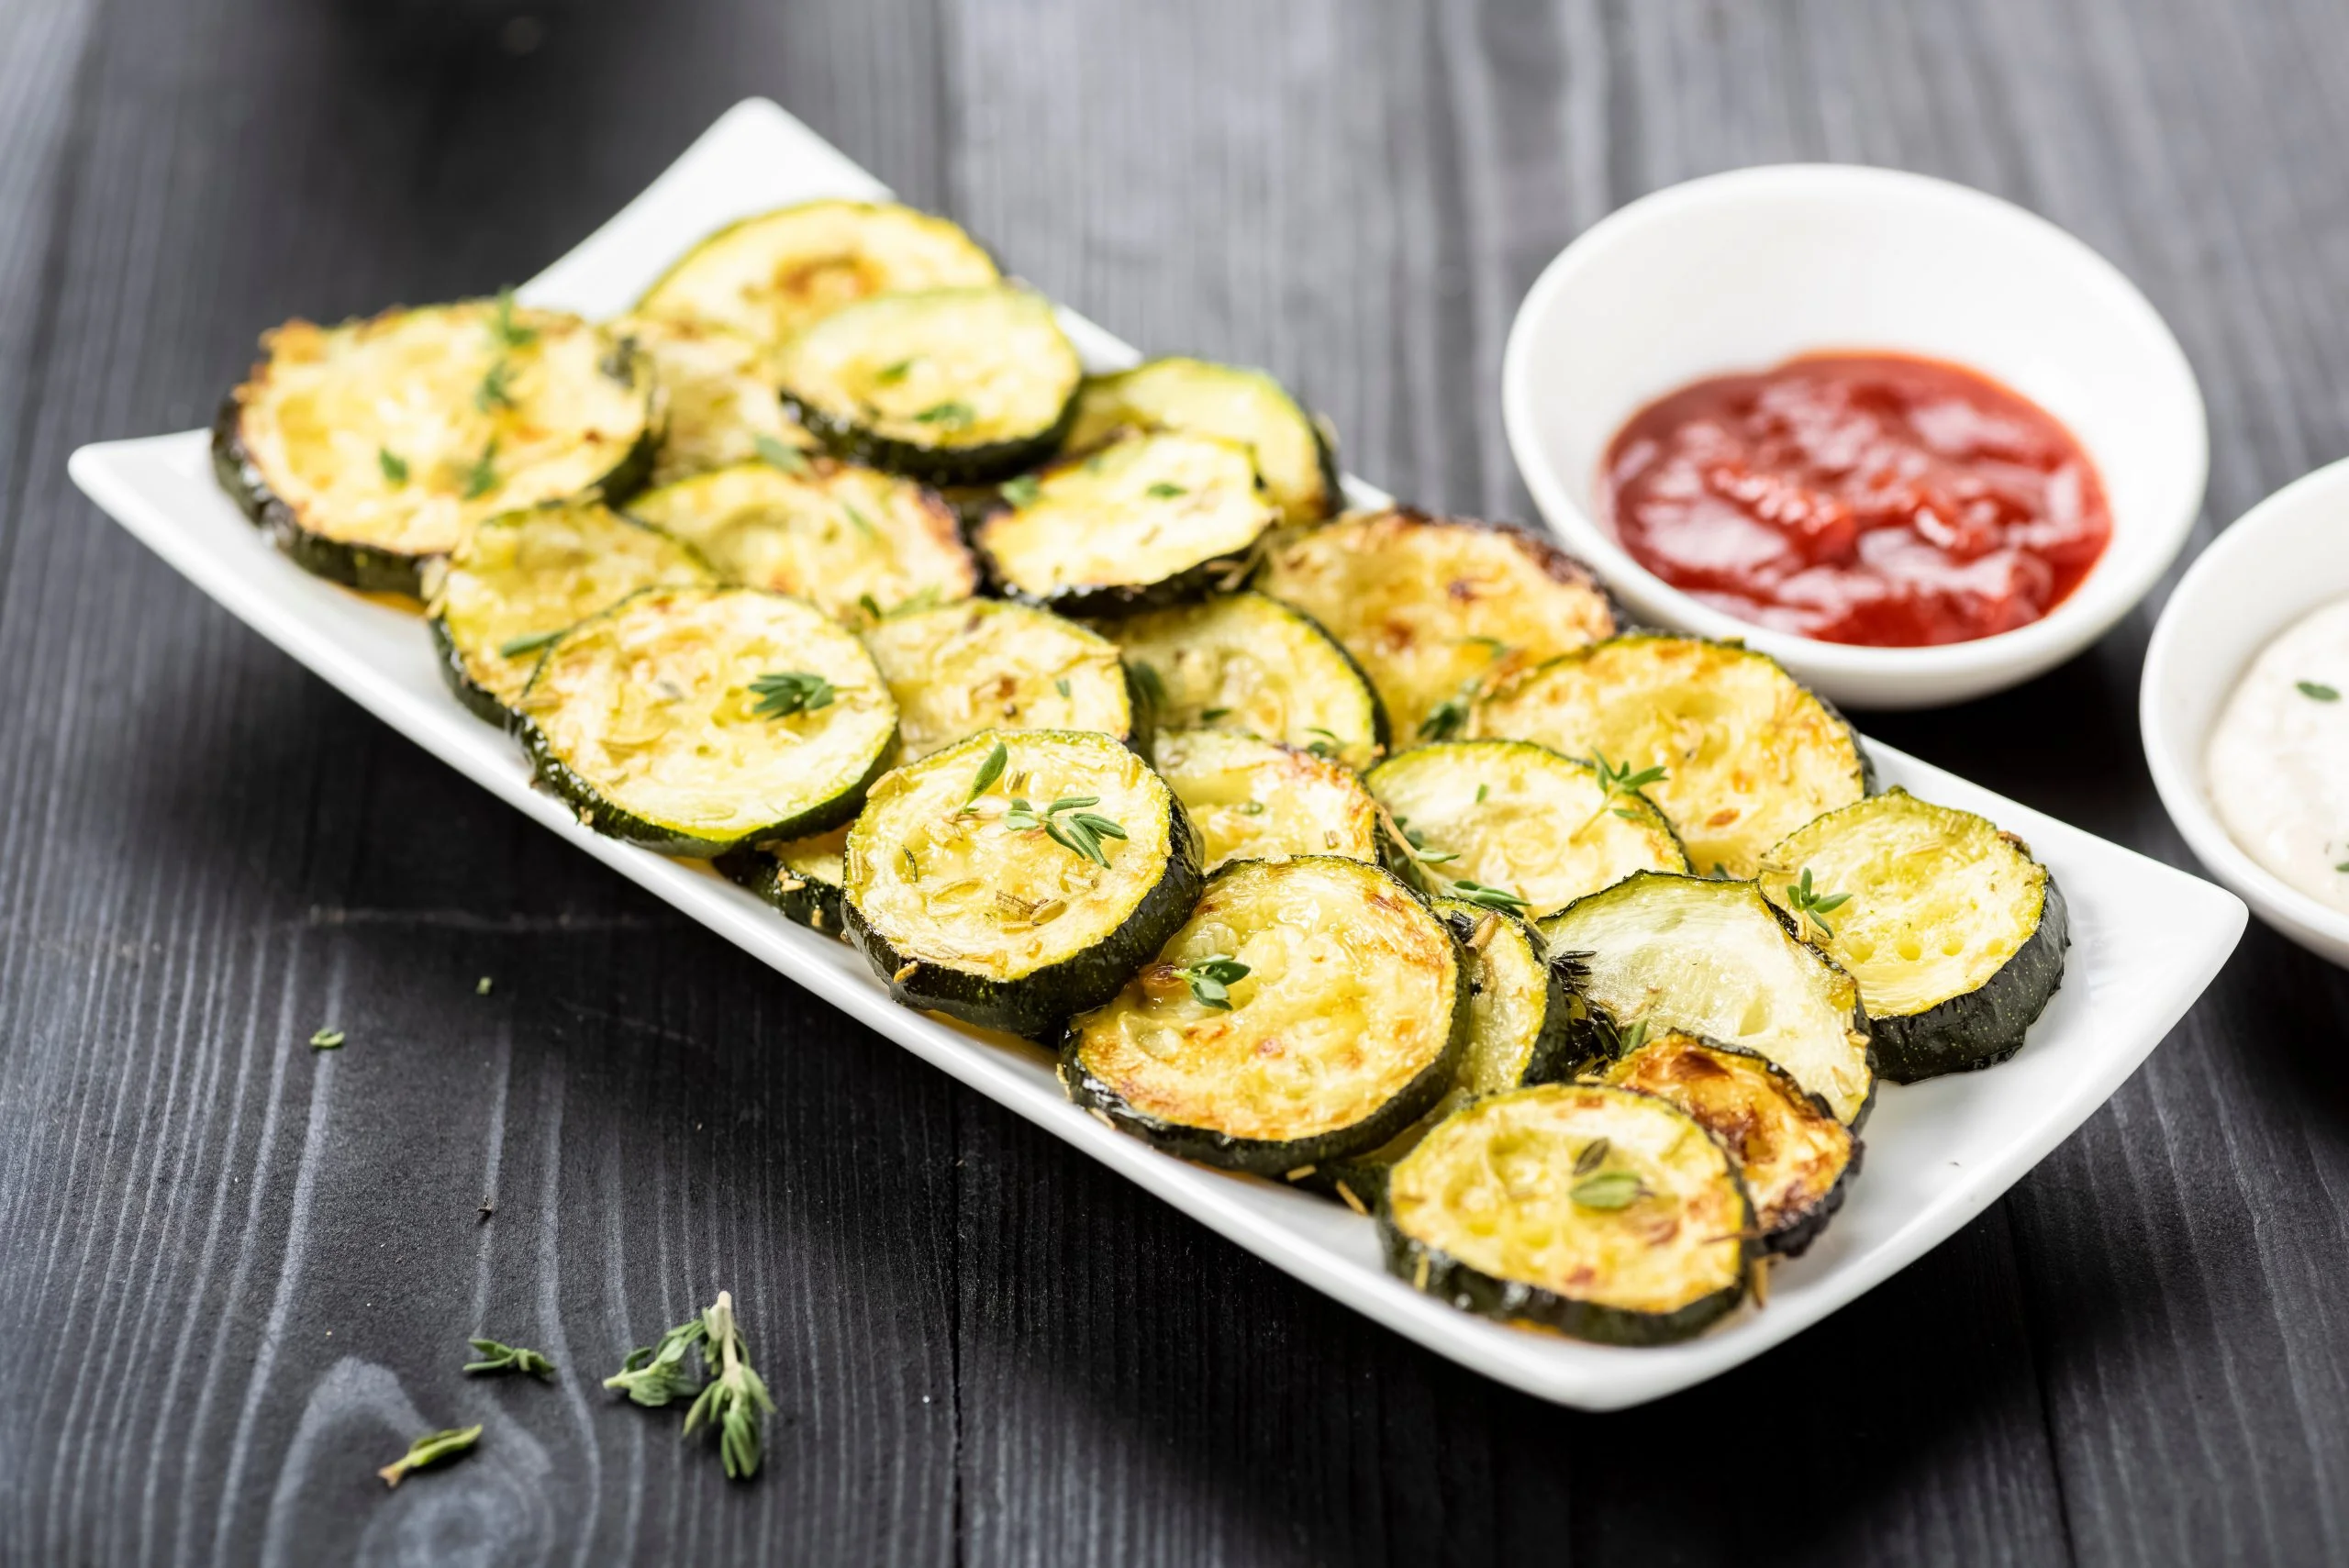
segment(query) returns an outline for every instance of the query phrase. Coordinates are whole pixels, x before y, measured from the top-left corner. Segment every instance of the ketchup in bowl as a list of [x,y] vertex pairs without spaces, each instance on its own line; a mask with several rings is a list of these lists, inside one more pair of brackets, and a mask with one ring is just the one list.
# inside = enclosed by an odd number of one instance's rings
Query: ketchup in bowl
[[1823,640],[1882,647],[1970,641],[2038,620],[2076,587],[2108,546],[2112,522],[2093,462],[2065,428],[2040,406],[1980,374],[1951,363],[1890,354],[1823,354],[1798,358],[1765,372],[1706,379],[1676,391],[1637,414],[1610,443],[1602,473],[1602,506],[1627,551],[1664,581],[1742,620]]

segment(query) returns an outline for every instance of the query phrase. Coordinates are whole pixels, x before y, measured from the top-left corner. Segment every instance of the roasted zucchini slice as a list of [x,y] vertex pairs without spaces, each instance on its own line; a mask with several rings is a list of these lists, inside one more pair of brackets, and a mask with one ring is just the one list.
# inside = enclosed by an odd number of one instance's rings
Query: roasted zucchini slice
[[987,483],[1029,467],[1058,446],[1073,414],[1081,369],[1075,350],[1060,329],[1049,301],[1022,287],[1001,285],[879,295],[830,314],[781,347],[776,361],[786,409],[840,456],[941,484]]
[[1463,735],[1470,699],[1494,678],[1611,635],[1616,625],[1608,597],[1583,566],[1536,535],[1515,528],[1397,509],[1345,517],[1321,528],[1286,531],[1269,544],[1255,585],[1316,617],[1367,670],[1402,740],[1442,740]]
[[1637,789],[1611,788],[1593,768],[1527,741],[1475,740],[1426,745],[1398,753],[1372,769],[1364,780],[1404,837],[1406,862],[1421,886],[1539,919],[1639,870],[1687,871],[1687,860],[1670,825]]
[[2020,839],[1976,815],[1920,801],[1898,788],[1818,817],[1765,854],[1759,877],[1764,894],[1796,920],[1798,931],[1854,974],[1870,1020],[1881,1073],[1896,1084],[1990,1066],[2011,1057],[2061,983],[2069,940],[2065,903],[2057,884]]
[[460,700],[480,717],[503,726],[513,721],[515,705],[547,647],[570,627],[641,589],[657,585],[701,585],[715,580],[699,554],[660,530],[633,521],[595,502],[562,504],[511,513],[482,522],[447,558],[429,563],[424,573],[430,628],[445,678]]
[[637,315],[672,322],[731,328],[769,348],[778,347],[818,319],[872,295],[894,292],[988,284],[997,281],[997,269],[985,251],[952,221],[897,205],[822,200],[789,206],[735,222],[701,240],[653,284],[636,307]]
[[1377,807],[1357,776],[1344,765],[1278,743],[1220,731],[1192,729],[1159,734],[1152,746],[1155,766],[1182,801],[1203,838],[1207,869],[1212,872],[1230,861],[1278,859],[1299,855],[1332,855],[1375,863],[1383,859]]
[[844,938],[844,849],[849,828],[843,826],[812,838],[761,843],[730,851],[717,860],[717,868],[731,880],[751,891],[793,920],[823,934]]
[[1245,591],[1189,606],[1105,622],[1098,628],[1118,642],[1159,728],[1215,728],[1282,742],[1360,770],[1381,755],[1387,737],[1385,715],[1365,677],[1340,646],[1308,617],[1264,595]]
[[1605,1072],[1608,1084],[1659,1096],[1685,1111],[1718,1140],[1737,1162],[1754,1210],[1755,1228],[1767,1252],[1792,1257],[1806,1250],[1842,1203],[1848,1181],[1859,1169],[1861,1147],[1855,1136],[1782,1069],[1755,1054],[1669,1030],[1651,1037]]
[[1824,812],[1862,798],[1871,784],[1868,762],[1849,726],[1828,704],[1803,687],[1768,656],[1731,644],[1659,635],[1620,636],[1553,659],[1488,691],[1472,705],[1470,734],[1532,740],[1623,774],[1662,770],[1643,789],[1676,828],[1694,868],[1708,874],[1751,878],[1765,851],[1794,828]]
[[1219,438],[1176,434],[1129,434],[1088,455],[1047,468],[1020,499],[987,516],[974,535],[995,579],[1009,595],[1076,615],[1122,615],[1195,600],[1244,578],[1256,546],[1276,520],[1245,447]]
[[627,510],[696,547],[729,581],[808,599],[841,620],[862,625],[908,604],[949,603],[969,598],[977,585],[976,565],[963,544],[952,513],[939,497],[916,484],[867,468],[821,461],[796,473],[757,462],[699,474],[639,495]]
[[1650,1095],[1598,1085],[1548,1084],[1477,1100],[1440,1123],[1390,1172],[1380,1227],[1389,1271],[1462,1309],[1604,1343],[1648,1346],[1688,1338],[1731,1311],[1744,1296],[1750,1266],[1751,1205],[1735,1166],[1720,1145],[1678,1108]]
[[696,473],[757,461],[768,452],[811,454],[816,440],[782,409],[770,352],[746,335],[717,326],[682,324],[644,317],[630,317],[610,324],[613,334],[632,342],[650,357],[666,403],[665,428],[649,476],[651,485],[664,485]]
[[1104,444],[1121,430],[1179,431],[1226,438],[1247,445],[1271,499],[1287,522],[1317,522],[1337,510],[1341,488],[1333,450],[1316,422],[1274,377],[1261,371],[1179,357],[1156,359],[1129,370],[1085,381],[1066,446],[1078,452]]
[[1782,1067],[1846,1125],[1857,1129],[1873,1098],[1876,1074],[1857,985],[1847,973],[1794,937],[1754,884],[1644,871],[1579,900],[1541,925],[1553,962],[1576,965],[1583,997],[1601,1013],[1589,1034],[1596,1056],[1613,1057],[1627,1035],[1676,1029],[1752,1051]]
[[873,661],[854,637],[805,601],[741,587],[648,588],[573,628],[549,649],[518,701],[523,740],[543,783],[579,809],[583,822],[606,835],[675,855],[711,856],[750,840],[795,838],[822,831],[853,816],[894,742],[896,708]]
[[1135,704],[1117,647],[1087,628],[1044,611],[1002,601],[973,599],[964,603],[898,613],[867,628],[863,636],[898,706],[901,756],[911,762],[985,728],[1096,730],[1130,742],[1134,739]]
[[1376,1146],[1420,1116],[1446,1087],[1470,1024],[1468,988],[1454,938],[1430,908],[1381,868],[1338,857],[1307,856],[1275,862],[1235,861],[1212,876],[1186,924],[1107,1005],[1071,1019],[1060,1065],[1071,1099],[1169,1152],[1224,1167],[1275,1176]]
[[1178,800],[1136,753],[1105,733],[1072,731],[985,731],[885,775],[850,833],[845,862],[849,936],[901,1002],[1035,1039],[1055,1034],[1069,1014],[1104,1003],[1154,954],[1187,917],[1202,885],[1197,840]]
[[421,562],[453,549],[476,521],[511,509],[594,494],[616,500],[642,482],[660,432],[654,375],[643,356],[573,316],[518,307],[503,297],[385,314],[326,328],[298,319],[262,336],[264,358],[224,402],[213,433],[213,462],[221,484],[273,541],[306,570],[362,590],[418,594]]

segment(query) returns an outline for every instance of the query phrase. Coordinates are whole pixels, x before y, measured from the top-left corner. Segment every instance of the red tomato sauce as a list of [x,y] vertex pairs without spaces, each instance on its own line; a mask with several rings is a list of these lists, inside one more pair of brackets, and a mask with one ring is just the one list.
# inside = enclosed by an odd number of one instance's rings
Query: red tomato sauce
[[1984,376],[1948,362],[1879,353],[1801,356],[1765,372],[1706,379],[1675,392],[1634,416],[1609,445],[1602,476],[1602,506],[1628,552],[1664,581],[1742,620],[1824,640],[1883,647],[1970,641],[2035,622],[2076,588],[2105,550],[2112,528],[2105,494],[2091,460],[2063,425],[2038,406]]

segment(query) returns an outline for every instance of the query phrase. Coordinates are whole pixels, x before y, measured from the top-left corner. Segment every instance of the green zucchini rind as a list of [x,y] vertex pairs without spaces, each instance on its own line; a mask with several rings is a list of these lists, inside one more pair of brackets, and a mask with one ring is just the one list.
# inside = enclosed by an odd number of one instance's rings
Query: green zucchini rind
[[[1377,1146],[1423,1114],[1448,1084],[1470,1023],[1468,986],[1456,941],[1434,913],[1381,868],[1339,857],[1232,862],[1210,878],[1187,922],[1109,1002],[1071,1019],[1061,1054],[1061,1079],[1073,1100],[1168,1152],[1225,1168],[1275,1177]],[[1216,1007],[1186,972],[1219,955],[1248,966]]]
[[[542,782],[580,811],[583,823],[607,836],[674,855],[708,857],[753,840],[798,838],[821,832],[852,817],[894,746],[896,708],[873,661],[854,637],[805,601],[740,586],[645,590],[573,628],[550,647],[519,699],[520,734]],[[753,684],[774,674],[811,677],[824,687],[785,713]]]
[[[1154,954],[1189,913],[1202,885],[1197,839],[1179,802],[1135,752],[1104,733],[1070,731],[985,731],[885,775],[850,832],[844,867],[849,938],[901,1002],[1037,1040],[1053,1036],[1069,1015],[1108,1000]],[[1091,796],[1084,810],[1119,824],[1126,837],[1102,836],[1103,867],[1041,828],[1016,828],[1005,820],[1023,800],[1039,818],[1074,818],[1075,808],[1053,813],[1052,803]],[[999,744],[1005,760],[991,769],[988,761]]]
[[756,894],[795,922],[826,935],[845,939],[844,894],[844,854],[848,828],[843,826],[812,838],[765,842],[737,848],[718,858],[715,868],[730,880]]
[[637,496],[626,509],[698,549],[728,581],[808,599],[840,620],[857,625],[909,604],[950,603],[968,599],[977,587],[977,565],[963,543],[951,510],[932,491],[877,470],[825,461],[791,473],[757,462],[698,474]]
[[1397,753],[1371,770],[1364,781],[1407,840],[1403,853],[1415,881],[1431,894],[1450,892],[1461,882],[1487,890],[1486,903],[1523,902],[1510,906],[1537,920],[1639,870],[1687,872],[1688,860],[1670,825],[1638,791],[1609,791],[1594,768],[1528,741],[1474,740],[1425,745]]
[[1217,730],[1192,729],[1159,733],[1152,752],[1156,768],[1181,799],[1203,838],[1206,867],[1210,873],[1234,859],[1271,860],[1300,855],[1335,855],[1373,863],[1383,862],[1382,830],[1376,804],[1349,767],[1282,744]]
[[1760,1055],[1787,1070],[1809,1092],[1820,1095],[1841,1122],[1857,1130],[1873,1101],[1877,1073],[1857,984],[1831,960],[1800,941],[1753,884],[1642,871],[1578,901],[1540,925],[1553,960],[1576,965],[1581,994],[1594,1011],[1585,1040],[1593,1061],[1614,1057],[1623,1031],[1636,1025],[1706,1036]]
[[1653,1096],[1597,1085],[1547,1084],[1475,1101],[1439,1124],[1390,1171],[1379,1218],[1389,1272],[1464,1310],[1612,1345],[1653,1345],[1689,1338],[1732,1310],[1745,1296],[1753,1261],[1751,1204],[1733,1161],[1683,1112]]
[[1180,357],[1156,359],[1127,371],[1086,379],[1080,392],[1077,411],[1066,444],[1074,452],[1103,445],[1122,430],[1180,431],[1219,437],[1247,444],[1271,499],[1288,523],[1310,523],[1330,516],[1338,507],[1341,490],[1334,452],[1319,424],[1275,378],[1262,371]]
[[1073,417],[1082,366],[1046,300],[1030,291],[1007,284],[878,295],[830,314],[782,346],[775,361],[785,408],[838,456],[938,484],[980,484],[1005,478],[1039,462],[1059,445]]
[[696,327],[713,326],[744,334],[768,349],[777,348],[829,314],[865,298],[885,293],[990,284],[999,272],[985,250],[952,221],[894,204],[821,199],[778,209],[734,222],[698,241],[653,284],[636,306],[636,315]]
[[1640,632],[1619,636],[1555,658],[1482,693],[1471,703],[1469,734],[1534,740],[1566,755],[1638,771],[1659,766],[1664,773],[1643,789],[1677,830],[1694,868],[1708,874],[1753,877],[1764,852],[1798,826],[1867,795],[1873,782],[1867,757],[1842,717],[1767,656],[1735,644]]
[[1754,1210],[1756,1229],[1765,1250],[1776,1256],[1797,1257],[1810,1245],[1842,1205],[1861,1163],[1862,1147],[1856,1136],[1781,1068],[1753,1052],[1686,1034],[1667,1031],[1653,1035],[1606,1070],[1604,1083],[1656,1095],[1681,1108],[1720,1142],[1737,1162]]
[[763,452],[778,449],[812,455],[818,442],[782,409],[770,351],[744,334],[723,328],[629,317],[610,324],[609,331],[640,349],[651,360],[666,404],[665,428],[647,482],[657,487],[701,473],[760,460]]
[[1347,516],[1320,528],[1286,530],[1270,541],[1253,585],[1315,616],[1367,670],[1403,742],[1456,739],[1463,733],[1470,698],[1498,678],[1614,634],[1617,621],[1609,597],[1584,566],[1531,530],[1470,519],[1436,517],[1400,508]]
[[[2061,983],[2069,940],[2066,904],[2053,876],[2021,840],[1976,815],[1920,801],[1898,788],[1825,815],[1794,832],[1764,857],[1760,879],[1764,894],[1793,917],[1803,935],[1854,974],[1866,1007],[1881,1072],[1895,1084],[1992,1066],[2013,1055]],[[1796,893],[1807,869],[1816,899],[1843,895],[1845,901],[1813,917],[1803,914]]]
[[901,757],[912,762],[985,728],[1095,730],[1130,743],[1136,740],[1137,705],[1117,647],[1093,631],[1042,610],[1004,601],[974,599],[964,603],[895,614],[866,628],[863,636],[898,706]]
[[273,542],[307,571],[363,591],[420,595],[422,562],[454,548],[477,521],[504,511],[577,496],[621,497],[643,481],[660,434],[661,402],[648,361],[575,317],[479,300],[382,315],[326,328],[298,319],[262,336],[263,359],[224,402],[213,429],[213,466],[223,487]]
[[548,505],[484,520],[447,557],[429,563],[425,574],[429,623],[444,677],[461,702],[476,716],[504,728],[515,722],[516,704],[550,642],[570,627],[647,586],[710,584],[716,576],[696,552],[666,534],[614,512],[597,502]]
[[1103,622],[1098,628],[1119,644],[1160,728],[1215,728],[1279,741],[1360,770],[1370,766],[1383,752],[1387,738],[1386,717],[1370,684],[1342,648],[1307,615],[1262,595],[1244,591],[1188,606]]
[[1008,595],[1075,616],[1119,616],[1198,600],[1215,589],[1234,587],[1246,575],[1257,546],[1277,520],[1245,446],[1219,437],[1130,433],[1083,457],[1057,463],[1041,473],[1024,497],[988,515],[973,533],[992,576]]

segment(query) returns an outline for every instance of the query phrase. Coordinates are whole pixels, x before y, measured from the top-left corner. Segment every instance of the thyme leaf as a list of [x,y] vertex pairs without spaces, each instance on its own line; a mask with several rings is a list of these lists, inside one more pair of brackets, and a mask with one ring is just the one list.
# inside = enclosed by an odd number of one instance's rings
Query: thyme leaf
[[518,636],[506,640],[499,645],[498,651],[501,657],[513,658],[540,650],[560,639],[568,628],[560,628],[546,631]]
[[478,459],[466,473],[462,492],[463,498],[468,500],[478,499],[495,487],[497,482],[494,464],[498,443],[493,436],[485,445]]
[[1085,795],[1056,799],[1040,812],[1025,799],[1015,797],[1003,819],[1006,828],[1015,830],[1042,829],[1051,840],[1083,858],[1107,869],[1108,862],[1101,842],[1102,838],[1128,839],[1127,831],[1114,819],[1083,809],[1099,803],[1099,796]]
[[1807,865],[1802,870],[1798,883],[1787,884],[1784,890],[1788,902],[1798,916],[1814,925],[1826,936],[1831,939],[1836,933],[1822,917],[1848,902],[1851,894],[1828,894],[1822,889],[1814,888],[1812,872]]
[[1187,487],[1179,484],[1162,481],[1149,485],[1145,492],[1146,496],[1155,499],[1168,499],[1180,497],[1188,494]]
[[999,486],[999,493],[1003,498],[1016,507],[1024,508],[1033,504],[1040,495],[1041,485],[1035,476],[1023,474],[1004,483]]
[[1187,984],[1196,1000],[1205,1006],[1216,1010],[1231,1010],[1228,987],[1252,973],[1251,967],[1227,954],[1216,953],[1189,965],[1177,968],[1174,973]]
[[501,357],[492,364],[474,392],[473,402],[478,411],[487,413],[497,407],[512,408],[516,406],[510,385],[513,370],[510,362]]
[[384,447],[379,447],[378,457],[379,467],[387,484],[395,488],[405,486],[409,477],[409,468],[406,461]]
[[1008,747],[998,740],[982,762],[974,779],[966,802],[974,801],[997,780],[1003,774],[1008,761]]
[[315,1050],[322,1051],[340,1049],[346,1041],[345,1031],[336,1028],[327,1027],[317,1029],[310,1038],[308,1043]]
[[1621,1210],[1649,1194],[1637,1173],[1629,1171],[1616,1170],[1600,1172],[1583,1177],[1570,1190],[1571,1200],[1579,1207],[1604,1211]]
[[771,672],[753,678],[749,688],[759,697],[753,710],[757,717],[774,720],[803,712],[812,712],[832,705],[837,695],[836,688],[822,676],[806,672]]
[[471,1451],[483,1432],[483,1427],[477,1424],[467,1429],[451,1429],[427,1434],[415,1440],[402,1457],[377,1471],[387,1485],[395,1488],[407,1473],[462,1455]]
[[767,433],[759,433],[753,437],[754,449],[763,462],[784,473],[796,475],[807,473],[809,464],[806,453]]
[[925,409],[913,416],[915,423],[929,425],[942,425],[952,428],[960,428],[971,424],[976,417],[975,412],[968,404],[950,399]]
[[1530,906],[1528,900],[1508,889],[1486,885],[1464,880],[1453,883],[1452,891],[1454,896],[1486,908],[1514,912],[1522,910]]
[[1610,1148],[1610,1140],[1602,1136],[1594,1140],[1580,1151],[1573,1166],[1573,1173],[1577,1177],[1588,1175],[1597,1171],[1603,1162]]
[[509,350],[527,347],[538,339],[538,329],[523,326],[514,318],[514,293],[510,287],[500,291],[495,299],[491,328],[493,337],[502,348]]
[[1668,777],[1667,770],[1660,764],[1633,772],[1628,761],[1619,765],[1611,762],[1602,752],[1594,750],[1592,762],[1607,796],[1634,794],[1649,784],[1663,781]]
[[513,1372],[546,1378],[555,1372],[554,1364],[542,1353],[531,1349],[511,1346],[486,1338],[472,1338],[468,1342],[482,1360],[467,1362],[462,1370],[469,1373]]
[[2304,695],[2313,700],[2328,703],[2339,701],[2341,694],[2337,689],[2330,685],[2305,680],[2296,682],[2296,688]]

